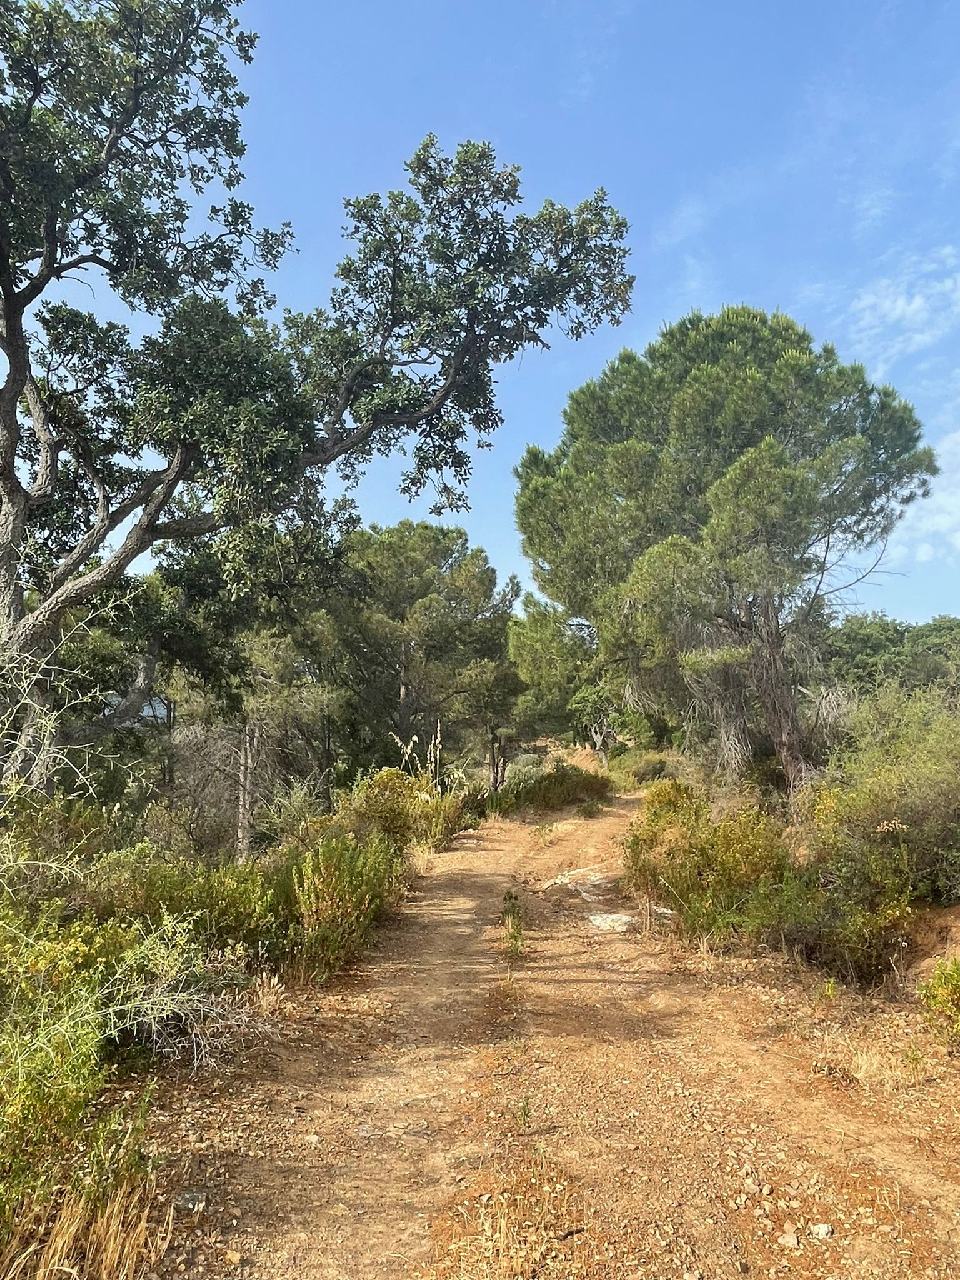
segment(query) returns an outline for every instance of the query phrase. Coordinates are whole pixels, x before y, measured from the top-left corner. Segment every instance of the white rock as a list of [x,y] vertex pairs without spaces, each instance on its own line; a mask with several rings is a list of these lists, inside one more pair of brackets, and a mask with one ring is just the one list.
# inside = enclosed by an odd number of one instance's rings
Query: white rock
[[627,931],[634,925],[634,917],[627,913],[595,913],[588,916],[590,923],[600,931],[622,933]]

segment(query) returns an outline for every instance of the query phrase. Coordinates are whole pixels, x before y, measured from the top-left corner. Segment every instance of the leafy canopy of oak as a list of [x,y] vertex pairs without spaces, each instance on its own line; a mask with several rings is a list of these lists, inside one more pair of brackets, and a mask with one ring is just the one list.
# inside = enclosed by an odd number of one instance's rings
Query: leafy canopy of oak
[[[484,442],[501,421],[494,394],[494,367],[545,340],[553,325],[575,338],[626,310],[631,284],[625,269],[625,224],[600,191],[572,210],[548,201],[535,213],[522,212],[518,170],[498,164],[490,145],[467,142],[449,156],[429,137],[407,165],[409,189],[347,201],[347,235],[353,243],[327,308],[273,322],[264,317],[269,295],[256,272],[274,266],[288,245],[289,229],[256,230],[250,206],[237,196],[242,152],[238,112],[244,101],[233,67],[250,59],[255,38],[239,28],[230,0],[4,0],[0,4],[0,347],[7,367],[0,393],[0,634],[12,654],[41,654],[69,610],[91,602],[155,544],[207,537],[232,573],[273,532],[321,524],[327,517],[323,483],[333,467],[350,482],[372,456],[405,447],[410,461],[402,485],[410,495],[435,484],[438,507],[462,504],[472,436]],[[126,305],[158,315],[158,329],[136,344],[124,327],[57,301],[60,282],[94,271]]]

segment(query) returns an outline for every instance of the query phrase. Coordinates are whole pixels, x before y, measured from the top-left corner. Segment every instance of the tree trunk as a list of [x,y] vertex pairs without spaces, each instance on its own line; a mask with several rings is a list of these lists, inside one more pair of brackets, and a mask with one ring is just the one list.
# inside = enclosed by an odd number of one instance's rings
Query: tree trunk
[[496,793],[503,784],[506,763],[502,751],[502,737],[491,728],[489,742],[489,786],[491,792]]
[[325,808],[329,811],[333,807],[334,755],[331,716],[325,711],[323,725],[323,748],[322,757],[323,765],[322,784]]
[[165,718],[161,773],[161,785],[171,791],[176,779],[175,765],[174,734],[176,726],[176,702],[170,697],[164,698]]
[[761,666],[759,685],[760,700],[768,732],[785,776],[788,789],[791,793],[803,783],[807,770],[795,692],[787,663],[783,636],[775,606],[771,600],[762,605],[760,620]]
[[397,735],[400,741],[401,749],[407,754],[411,746],[413,738],[413,729],[411,705],[411,692],[408,676],[408,657],[405,643],[401,648],[398,676],[398,690]]
[[25,532],[26,502],[19,494],[0,494],[0,646],[9,654],[12,637],[23,616],[23,588],[20,579],[20,566],[21,548]]
[[239,862],[249,861],[252,855],[253,814],[256,795],[256,772],[259,762],[262,733],[262,726],[248,721],[244,723],[241,738],[238,788],[236,857]]

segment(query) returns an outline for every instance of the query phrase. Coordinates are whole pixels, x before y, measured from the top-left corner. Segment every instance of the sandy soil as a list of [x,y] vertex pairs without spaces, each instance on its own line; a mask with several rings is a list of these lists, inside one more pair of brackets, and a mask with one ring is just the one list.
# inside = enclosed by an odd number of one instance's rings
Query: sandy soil
[[[960,1096],[956,1067],[904,1004],[835,992],[776,958],[738,960],[685,950],[648,923],[646,912],[619,894],[619,842],[636,802],[621,799],[594,819],[568,817],[553,823],[496,822],[463,836],[422,870],[402,915],[384,930],[360,969],[320,993],[289,996],[275,1036],[216,1074],[165,1092],[157,1137],[176,1179],[176,1231],[163,1274],[312,1280],[639,1277],[952,1277],[960,1274]],[[524,923],[521,955],[507,957],[500,912],[508,889],[519,895]]]

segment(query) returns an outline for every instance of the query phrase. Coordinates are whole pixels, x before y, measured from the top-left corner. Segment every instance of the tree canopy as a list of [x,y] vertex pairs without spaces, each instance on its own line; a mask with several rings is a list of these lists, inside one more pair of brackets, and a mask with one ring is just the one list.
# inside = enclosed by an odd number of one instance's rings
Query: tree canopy
[[552,454],[531,447],[518,468],[517,518],[538,583],[551,598],[597,625],[607,657],[623,673],[628,692],[644,706],[682,718],[693,712],[708,716],[733,759],[748,751],[756,728],[768,736],[791,780],[803,769],[803,749],[796,707],[808,626],[822,619],[825,601],[863,573],[910,502],[924,493],[935,466],[913,409],[890,388],[873,385],[859,365],[843,365],[832,346],[815,347],[809,334],[788,317],[734,306],[712,317],[694,313],[669,328],[641,356],[626,351],[595,380],[571,394],[561,443]]
[[[39,4],[5,3],[0,18],[0,346],[8,364],[0,402],[0,626],[13,652],[41,650],[67,610],[94,597],[155,544],[211,535],[228,562],[272,528],[324,519],[323,481],[332,467],[350,482],[371,456],[405,445],[410,461],[402,486],[410,495],[434,484],[439,508],[462,504],[471,435],[483,442],[500,423],[492,370],[530,345],[545,345],[552,324],[575,338],[624,312],[629,296],[623,221],[600,191],[573,210],[548,201],[535,213],[522,212],[518,169],[499,165],[488,143],[465,143],[449,156],[429,137],[407,165],[409,189],[347,201],[347,235],[353,243],[327,308],[273,322],[257,314],[268,295],[255,270],[276,265],[290,233],[256,231],[251,208],[234,194],[241,183],[238,111],[244,100],[233,67],[250,59],[254,43],[222,0]],[[50,289],[83,270],[97,270],[124,303],[161,315],[159,330],[135,344],[123,327],[54,300]],[[193,200],[209,188],[222,196],[205,217]],[[228,307],[226,288],[238,295],[240,311]]]

